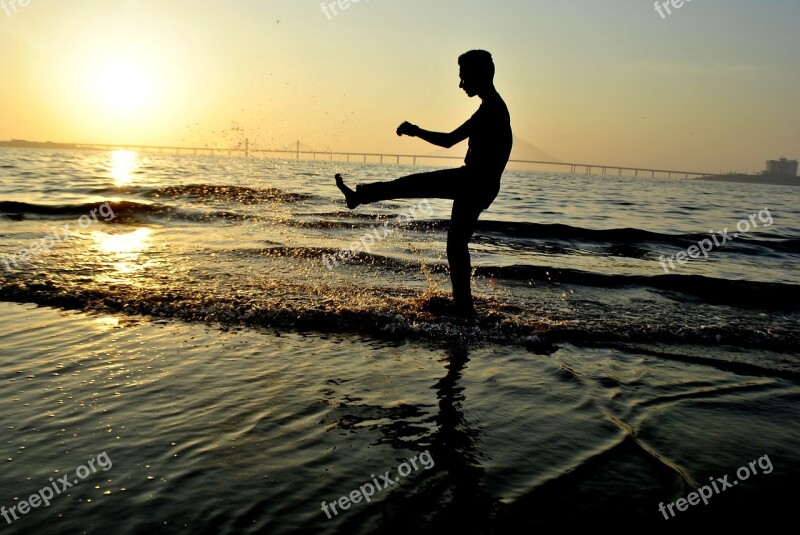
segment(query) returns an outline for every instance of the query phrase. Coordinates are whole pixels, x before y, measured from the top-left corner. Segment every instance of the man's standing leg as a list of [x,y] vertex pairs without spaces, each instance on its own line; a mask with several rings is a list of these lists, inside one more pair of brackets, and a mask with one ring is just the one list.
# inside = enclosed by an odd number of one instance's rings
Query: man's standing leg
[[453,291],[453,297],[456,307],[461,311],[469,314],[474,311],[470,285],[471,277],[471,263],[468,245],[474,232],[480,214],[482,210],[476,203],[462,199],[456,199],[453,205],[447,239],[447,254]]

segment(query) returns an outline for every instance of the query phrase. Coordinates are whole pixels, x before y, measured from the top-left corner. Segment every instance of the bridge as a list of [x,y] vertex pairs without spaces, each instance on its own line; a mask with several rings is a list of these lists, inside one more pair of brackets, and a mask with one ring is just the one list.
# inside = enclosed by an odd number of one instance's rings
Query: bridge
[[[0,142],[0,147],[9,147],[48,148],[64,150],[97,150],[102,151],[127,150],[140,152],[205,155],[219,155],[253,157],[258,156],[302,160],[321,160],[388,164],[430,164],[442,160],[463,160],[463,156],[449,155],[427,155],[329,151],[302,148],[298,140],[293,148],[273,149],[264,149],[250,148],[249,140],[233,148],[159,146],[143,145],[41,143],[21,141],[16,140],[12,142]],[[589,174],[660,178],[682,178],[715,176],[715,174],[696,171],[644,168],[581,163],[512,159],[508,163],[518,166],[566,172],[574,174]]]

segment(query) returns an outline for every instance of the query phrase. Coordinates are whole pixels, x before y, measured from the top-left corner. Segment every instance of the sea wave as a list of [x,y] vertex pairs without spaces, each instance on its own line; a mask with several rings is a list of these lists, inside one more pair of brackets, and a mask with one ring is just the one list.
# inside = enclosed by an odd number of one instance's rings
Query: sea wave
[[159,203],[111,200],[92,203],[73,203],[53,205],[21,202],[15,201],[0,201],[0,214],[8,219],[18,221],[35,218],[52,218],[56,219],[75,218],[88,214],[102,205],[108,204],[114,216],[105,223],[146,223],[154,219],[184,220],[191,221],[207,221],[216,219],[229,220],[238,220],[253,219],[253,216],[232,211],[211,211],[180,209],[170,204]]
[[246,204],[273,203],[277,202],[286,203],[307,200],[313,197],[307,194],[288,192],[275,188],[258,188],[230,185],[198,184],[187,184],[154,188],[145,186],[125,186],[96,188],[89,190],[89,193],[97,195],[138,195],[157,199],[164,198],[188,200],[199,202],[209,202],[222,200]]
[[[622,251],[626,248],[631,250],[642,245],[651,249],[660,247],[665,250],[684,250],[705,239],[712,239],[710,234],[668,234],[633,228],[601,229],[592,229],[560,224],[547,224],[524,222],[510,222],[490,220],[479,220],[475,230],[475,238],[488,237],[533,244],[537,241],[548,241],[564,243],[583,243],[607,246]],[[770,251],[784,253],[800,253],[800,239],[789,238],[785,239],[770,235],[766,236],[740,236],[724,243],[725,248],[739,253],[761,255]],[[344,214],[316,215],[317,219],[298,219],[287,223],[297,227],[325,229],[369,227],[379,223],[392,223],[392,219],[379,216],[348,218]],[[446,232],[449,227],[449,219],[432,219],[428,220],[413,220],[401,223],[403,228],[421,232]],[[723,238],[717,234],[717,240],[722,244]]]
[[585,313],[580,320],[551,319],[535,311],[523,309],[508,302],[482,297],[476,299],[481,315],[475,319],[464,319],[452,314],[448,296],[435,292],[422,293],[394,288],[358,290],[360,298],[351,300],[352,291],[342,289],[336,297],[313,286],[285,281],[275,281],[273,291],[266,287],[257,292],[252,289],[232,287],[224,294],[213,291],[199,294],[195,288],[179,286],[169,288],[83,287],[52,280],[11,279],[0,277],[0,300],[95,312],[131,314],[217,324],[222,326],[288,329],[299,331],[359,333],[390,340],[423,340],[433,344],[481,344],[520,345],[540,351],[557,343],[596,344],[633,343],[648,344],[718,346],[722,343],[736,347],[794,353],[800,352],[800,338],[790,317],[771,323],[769,330],[731,314],[727,322],[704,323],[674,318],[656,318],[644,313],[637,319],[626,313],[618,316]]

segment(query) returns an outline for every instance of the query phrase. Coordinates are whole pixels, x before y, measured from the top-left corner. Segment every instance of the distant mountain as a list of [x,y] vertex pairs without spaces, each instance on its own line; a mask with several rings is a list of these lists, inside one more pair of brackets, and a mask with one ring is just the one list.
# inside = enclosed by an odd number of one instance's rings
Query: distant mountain
[[549,162],[562,163],[562,160],[522,139],[515,136],[513,138],[514,144],[512,150],[511,159],[520,160],[544,161]]
[[66,149],[73,150],[77,148],[74,144],[67,143],[41,142],[28,141],[26,140],[13,139],[10,141],[0,141],[0,147],[9,148],[38,148],[61,149]]

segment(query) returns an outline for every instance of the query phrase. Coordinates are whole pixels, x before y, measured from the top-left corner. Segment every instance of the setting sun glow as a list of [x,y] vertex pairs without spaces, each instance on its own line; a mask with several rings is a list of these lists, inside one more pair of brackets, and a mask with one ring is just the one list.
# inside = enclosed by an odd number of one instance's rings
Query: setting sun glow
[[94,88],[98,103],[102,104],[104,112],[122,115],[139,113],[152,102],[154,83],[150,74],[141,66],[129,61],[123,61],[104,65],[99,67],[96,76]]

